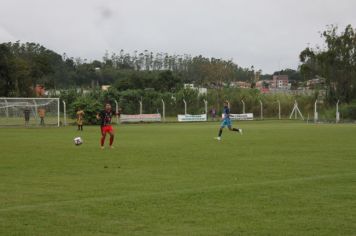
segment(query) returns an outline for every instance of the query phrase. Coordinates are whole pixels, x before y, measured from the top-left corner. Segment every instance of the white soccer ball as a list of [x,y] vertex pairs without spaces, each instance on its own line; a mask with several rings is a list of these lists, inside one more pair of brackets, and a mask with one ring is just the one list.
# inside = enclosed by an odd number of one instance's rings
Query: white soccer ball
[[78,137],[74,138],[74,144],[78,146],[82,144],[83,142],[82,138],[81,137]]

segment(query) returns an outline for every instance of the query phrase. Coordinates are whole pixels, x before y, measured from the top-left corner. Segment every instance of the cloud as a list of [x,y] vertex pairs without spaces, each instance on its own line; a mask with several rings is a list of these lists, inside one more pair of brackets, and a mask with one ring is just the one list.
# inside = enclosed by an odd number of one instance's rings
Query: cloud
[[354,14],[356,7],[356,2],[352,0],[316,0],[312,1],[302,0],[157,0],[55,0],[2,0],[0,11],[0,41],[17,40],[38,42],[60,53],[66,52],[70,56],[78,56],[90,59],[100,59],[106,50],[117,52],[122,49],[128,52],[147,49],[156,52],[165,52],[181,54],[203,55],[228,59],[233,58],[238,64],[248,67],[252,65],[266,72],[272,72],[286,67],[297,68],[298,64],[298,53],[308,45],[323,44],[318,34],[329,24],[338,24],[341,28],[348,24],[356,25]]

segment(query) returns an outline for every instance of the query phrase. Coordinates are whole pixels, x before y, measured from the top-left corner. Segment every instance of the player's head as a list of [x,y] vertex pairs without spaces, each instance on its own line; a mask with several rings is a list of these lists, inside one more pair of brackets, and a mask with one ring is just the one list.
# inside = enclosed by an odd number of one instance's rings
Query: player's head
[[227,107],[229,103],[226,99],[224,102],[224,106],[226,106]]
[[111,110],[111,104],[110,103],[106,103],[105,106],[105,110]]

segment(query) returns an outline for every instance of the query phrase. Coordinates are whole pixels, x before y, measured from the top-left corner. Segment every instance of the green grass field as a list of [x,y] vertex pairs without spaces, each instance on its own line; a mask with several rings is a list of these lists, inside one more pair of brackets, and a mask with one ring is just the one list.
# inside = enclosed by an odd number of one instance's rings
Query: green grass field
[[[33,129],[15,128],[0,128],[0,235],[192,235],[356,235],[356,124],[336,125],[319,125],[290,122],[267,121],[234,123],[244,129],[244,135],[225,131],[221,143],[212,138],[217,135],[218,123],[122,125],[116,127],[117,132],[115,149],[99,150],[99,127],[84,127],[84,133],[78,133],[74,127]],[[74,146],[72,139],[76,136],[81,136],[85,143],[79,147]]]

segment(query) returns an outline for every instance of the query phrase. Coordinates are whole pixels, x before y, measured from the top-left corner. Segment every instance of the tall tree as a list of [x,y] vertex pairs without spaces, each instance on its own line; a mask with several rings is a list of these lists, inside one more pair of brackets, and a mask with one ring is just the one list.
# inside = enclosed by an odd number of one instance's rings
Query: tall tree
[[302,63],[301,68],[302,74],[307,78],[311,78],[316,75],[324,77],[329,88],[329,101],[333,101],[339,99],[344,102],[349,103],[351,100],[356,98],[356,30],[349,24],[342,33],[338,33],[338,27],[334,26],[329,26],[320,36],[324,38],[325,44],[325,48],[321,49],[319,48],[313,49],[309,47],[302,51],[300,55],[300,59]]

